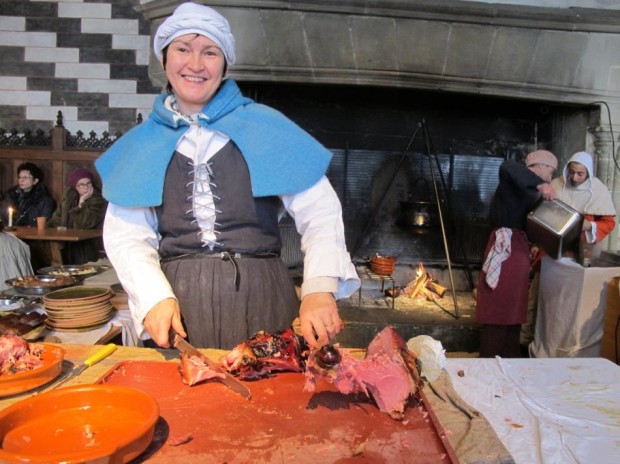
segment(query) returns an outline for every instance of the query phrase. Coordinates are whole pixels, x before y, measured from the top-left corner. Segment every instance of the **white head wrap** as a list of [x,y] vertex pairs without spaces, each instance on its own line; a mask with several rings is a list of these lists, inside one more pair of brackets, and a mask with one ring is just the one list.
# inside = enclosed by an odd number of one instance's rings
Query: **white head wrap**
[[182,4],[175,9],[172,15],[165,20],[159,27],[154,38],[154,53],[161,63],[163,57],[162,50],[179,36],[189,34],[197,34],[205,36],[215,42],[222,51],[229,66],[234,64],[236,58],[235,47],[235,41],[226,18],[210,7],[190,2]]
[[[616,212],[611,195],[607,186],[594,176],[594,164],[592,155],[587,152],[576,152],[568,161],[563,170],[563,175],[553,180],[551,184],[554,188],[557,194],[559,199],[578,211],[583,214],[588,214],[606,216],[615,216]],[[568,167],[571,162],[576,162],[585,166],[589,174],[589,178],[581,184],[577,186],[572,186],[569,180]]]
[[588,152],[582,151],[584,152],[578,152],[573,155],[566,164],[563,170],[563,174],[566,183],[569,183],[569,163],[574,162],[584,165],[587,171],[588,175],[588,180],[585,182],[591,183],[590,180],[594,175],[593,158]]

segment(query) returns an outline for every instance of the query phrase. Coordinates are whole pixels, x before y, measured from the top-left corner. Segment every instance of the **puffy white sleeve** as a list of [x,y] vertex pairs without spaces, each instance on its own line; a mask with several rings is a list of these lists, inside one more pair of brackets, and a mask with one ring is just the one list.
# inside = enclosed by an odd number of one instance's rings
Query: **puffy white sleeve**
[[175,298],[172,288],[160,267],[158,247],[160,238],[157,229],[157,218],[153,208],[131,208],[123,207],[110,203],[106,213],[103,230],[103,237],[106,253],[129,297],[129,305],[135,327],[141,339],[148,338],[144,331],[142,322],[150,309],[156,304],[166,298]]
[[315,185],[299,194],[282,196],[284,206],[295,222],[297,230],[301,236],[301,249],[304,254],[304,281],[302,285],[302,298],[307,294],[327,291],[332,292],[337,299],[349,297],[360,287],[360,280],[346,247],[341,205],[338,197],[327,178],[323,176]]

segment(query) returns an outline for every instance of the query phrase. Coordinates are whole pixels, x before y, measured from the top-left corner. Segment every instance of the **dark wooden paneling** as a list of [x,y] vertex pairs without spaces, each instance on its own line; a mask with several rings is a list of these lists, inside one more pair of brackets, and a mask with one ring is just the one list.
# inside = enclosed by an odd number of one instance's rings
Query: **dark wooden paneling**
[[94,162],[102,151],[82,150],[64,147],[63,141],[66,133],[64,127],[54,127],[52,131],[52,146],[43,148],[17,147],[0,147],[0,192],[4,193],[11,187],[17,183],[17,176],[16,169],[22,163],[28,161],[37,165],[44,171],[44,182],[50,193],[57,202],[61,201],[64,189],[66,188],[68,176],[73,169],[80,167],[86,167],[92,170],[96,177],[95,183],[101,187],[101,183],[94,168]]

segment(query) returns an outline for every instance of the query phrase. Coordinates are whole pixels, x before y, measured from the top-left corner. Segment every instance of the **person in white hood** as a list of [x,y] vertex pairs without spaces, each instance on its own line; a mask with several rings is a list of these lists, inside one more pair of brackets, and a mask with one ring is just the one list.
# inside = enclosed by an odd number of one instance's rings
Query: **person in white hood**
[[614,229],[616,212],[609,189],[594,175],[593,158],[588,152],[578,152],[571,157],[564,168],[563,175],[554,179],[551,184],[555,190],[559,199],[584,215],[583,229],[587,243],[592,244],[600,242]]

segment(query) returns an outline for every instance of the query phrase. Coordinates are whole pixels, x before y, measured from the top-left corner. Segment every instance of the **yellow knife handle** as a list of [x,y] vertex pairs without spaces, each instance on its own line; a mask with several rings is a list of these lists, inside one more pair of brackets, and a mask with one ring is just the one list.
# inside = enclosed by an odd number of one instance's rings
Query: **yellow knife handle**
[[91,366],[102,360],[111,354],[117,349],[117,345],[110,343],[99,350],[85,360],[84,364],[90,367]]

